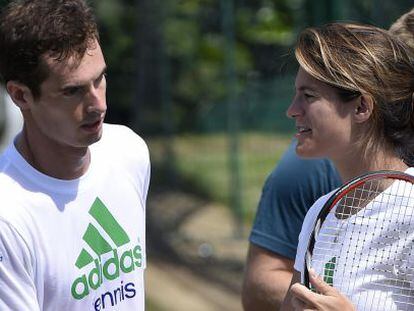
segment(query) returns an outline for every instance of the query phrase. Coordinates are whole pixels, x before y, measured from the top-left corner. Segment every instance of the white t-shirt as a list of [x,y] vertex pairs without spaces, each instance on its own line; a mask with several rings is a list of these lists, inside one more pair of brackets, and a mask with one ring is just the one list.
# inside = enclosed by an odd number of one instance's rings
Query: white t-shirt
[[[414,228],[412,224],[414,220],[414,197],[409,198],[401,196],[401,189],[397,181],[377,197],[375,205],[368,206],[346,220],[339,219],[332,213],[328,215],[321,227],[315,245],[319,254],[312,257],[311,264],[312,268],[329,283],[349,297],[358,310],[366,310],[368,305],[372,310],[408,310],[407,303],[414,307],[414,300],[410,297],[414,296],[414,256],[406,252],[413,248],[414,234]],[[304,269],[304,260],[310,237],[317,217],[324,204],[334,192],[334,191],[318,199],[308,212],[305,218],[299,238],[299,243],[294,268],[302,274]],[[397,215],[393,214],[393,204],[398,205],[400,200],[404,200],[405,217],[397,219]],[[383,230],[375,232],[370,231],[371,222],[383,222]],[[414,175],[414,168],[409,168],[406,173]],[[375,255],[379,260],[374,261],[372,250],[375,250]],[[391,245],[386,246],[384,238]],[[363,211],[365,217],[359,217]],[[342,242],[343,248],[338,247]],[[387,203],[380,204],[381,200]]]
[[124,126],[105,124],[101,140],[91,146],[91,163],[86,174],[76,180],[60,180],[44,175],[30,166],[11,144],[0,159],[0,310],[27,311],[46,310],[50,311],[63,310],[77,311],[100,310],[144,310],[144,270],[146,266],[145,237],[145,208],[150,176],[150,164],[147,146],[140,137]]

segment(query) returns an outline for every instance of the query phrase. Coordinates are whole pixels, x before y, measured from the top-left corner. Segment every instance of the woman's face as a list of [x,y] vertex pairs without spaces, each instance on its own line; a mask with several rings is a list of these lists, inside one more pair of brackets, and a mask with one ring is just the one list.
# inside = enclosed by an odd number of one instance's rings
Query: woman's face
[[347,102],[341,101],[334,88],[323,82],[316,79],[300,68],[297,74],[295,85],[296,92],[293,100],[287,111],[288,116],[295,119],[297,144],[296,151],[299,156],[306,157],[326,157],[333,160],[341,158],[352,152],[353,138],[353,115],[357,106],[357,99]]

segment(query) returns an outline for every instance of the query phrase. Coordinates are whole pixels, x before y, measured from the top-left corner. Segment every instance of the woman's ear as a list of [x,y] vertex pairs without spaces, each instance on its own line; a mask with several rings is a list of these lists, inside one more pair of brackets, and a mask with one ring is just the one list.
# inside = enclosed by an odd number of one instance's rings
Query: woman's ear
[[11,98],[16,105],[22,110],[29,110],[34,100],[31,90],[25,85],[19,82],[15,81],[8,81],[6,85],[7,90]]
[[361,95],[357,100],[354,114],[354,118],[357,123],[362,123],[368,120],[371,116],[373,112],[374,106],[374,102],[372,97],[368,95]]

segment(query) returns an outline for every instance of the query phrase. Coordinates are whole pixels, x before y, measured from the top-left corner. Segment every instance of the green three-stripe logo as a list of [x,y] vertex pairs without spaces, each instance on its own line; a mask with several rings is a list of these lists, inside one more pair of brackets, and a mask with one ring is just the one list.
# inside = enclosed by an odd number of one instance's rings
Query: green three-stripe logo
[[[117,247],[124,245],[130,242],[129,237],[113,216],[99,198],[96,198],[89,212],[92,216],[110,237]],[[83,237],[83,239],[96,254],[100,256],[111,251],[112,249],[111,245],[105,240],[94,225],[89,224],[87,229]],[[79,269],[83,268],[94,260],[92,256],[83,248],[75,264]]]
[[[97,223],[96,226],[90,222],[82,238],[89,248],[83,248],[76,260],[75,265],[79,270],[83,270],[80,276],[73,281],[71,288],[72,297],[78,300],[80,300],[88,296],[91,290],[97,290],[104,283],[116,280],[123,274],[129,274],[137,269],[141,269],[143,264],[143,250],[138,239],[138,243],[132,246],[129,236],[100,199],[96,198],[89,211],[89,213]],[[130,282],[124,286],[125,296],[121,290],[122,298],[132,298],[135,294],[134,283]],[[107,237],[102,236],[103,231],[106,233]]]

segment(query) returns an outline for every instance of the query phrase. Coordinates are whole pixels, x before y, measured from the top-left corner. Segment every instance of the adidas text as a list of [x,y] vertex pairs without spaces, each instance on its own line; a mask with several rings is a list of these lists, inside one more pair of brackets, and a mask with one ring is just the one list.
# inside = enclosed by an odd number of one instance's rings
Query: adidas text
[[125,251],[119,257],[117,248],[112,250],[112,256],[104,262],[102,262],[98,259],[93,260],[94,266],[90,272],[79,277],[72,283],[71,292],[73,297],[78,300],[82,299],[89,295],[91,290],[97,290],[102,284],[104,279],[109,281],[119,278],[120,272],[129,273],[142,266],[142,253],[141,246],[137,245],[132,249]]

